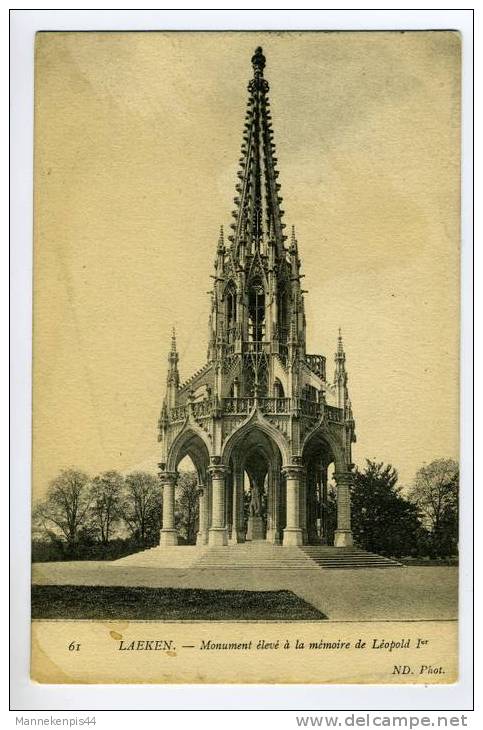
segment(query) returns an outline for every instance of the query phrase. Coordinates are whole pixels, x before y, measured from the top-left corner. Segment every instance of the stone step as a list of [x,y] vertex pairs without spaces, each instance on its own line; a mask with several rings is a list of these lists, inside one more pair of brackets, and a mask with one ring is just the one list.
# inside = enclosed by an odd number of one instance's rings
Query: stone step
[[304,546],[300,549],[322,568],[380,568],[401,567],[401,563],[389,558],[355,548],[337,548],[330,546]]
[[116,560],[116,565],[146,567],[156,567],[166,569],[265,569],[298,570],[386,568],[402,566],[397,561],[356,548],[336,548],[332,546],[317,546],[285,547],[263,542],[251,543],[247,542],[223,547],[195,546],[184,546],[156,547]]
[[146,566],[150,567],[154,565],[159,567],[179,569],[180,568],[188,568],[198,561],[204,549],[194,546],[173,546],[165,547],[157,546],[146,550],[132,554],[124,558],[114,561],[118,565],[135,565],[141,567]]
[[320,569],[310,557],[306,555],[297,547],[286,547],[265,543],[241,543],[225,547],[208,549],[196,565],[197,569],[264,569],[293,570]]

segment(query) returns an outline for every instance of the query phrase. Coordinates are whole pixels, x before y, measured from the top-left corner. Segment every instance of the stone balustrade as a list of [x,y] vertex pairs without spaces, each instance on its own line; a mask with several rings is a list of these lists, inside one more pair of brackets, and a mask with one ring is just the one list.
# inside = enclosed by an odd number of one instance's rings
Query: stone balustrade
[[223,413],[227,415],[248,415],[252,410],[254,403],[254,398],[248,397],[242,398],[224,398],[222,402],[223,408]]
[[310,417],[315,418],[319,417],[321,410],[321,406],[320,402],[303,399],[298,399],[300,410],[303,415]]
[[316,354],[305,354],[305,360],[309,368],[313,373],[317,375],[325,382],[326,376],[326,359],[324,356]]
[[258,399],[258,404],[260,409],[263,413],[280,414],[289,414],[290,410],[290,398],[274,398],[262,397]]
[[343,422],[344,418],[343,414],[343,410],[336,407],[330,406],[325,406],[326,411],[328,420],[338,422]]
[[[341,409],[314,401],[305,399],[296,399],[269,397],[259,397],[256,402],[262,413],[282,415],[288,415],[294,410],[299,410],[301,415],[311,418],[318,418],[323,411],[327,420],[339,423],[344,422],[344,415]],[[169,413],[169,422],[174,423],[187,419],[190,407],[195,418],[206,418],[215,415],[215,402],[211,397],[205,399],[177,406],[171,409]],[[238,398],[222,398],[221,407],[223,415],[249,415],[255,404],[255,397],[242,397]]]
[[188,414],[188,405],[181,405],[170,409],[169,414],[169,422],[173,423],[185,420]]

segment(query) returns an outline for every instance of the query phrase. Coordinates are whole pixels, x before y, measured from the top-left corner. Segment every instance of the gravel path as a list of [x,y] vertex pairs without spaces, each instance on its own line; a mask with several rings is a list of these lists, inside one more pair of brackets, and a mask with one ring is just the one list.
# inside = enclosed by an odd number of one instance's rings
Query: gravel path
[[32,582],[38,584],[75,585],[137,586],[247,590],[290,590],[321,611],[334,621],[409,620],[453,620],[457,618],[458,582],[458,567],[411,567],[376,569],[299,571],[287,570],[234,569],[230,570],[175,570],[121,566],[114,563],[83,561],[60,563],[37,563],[32,566]]

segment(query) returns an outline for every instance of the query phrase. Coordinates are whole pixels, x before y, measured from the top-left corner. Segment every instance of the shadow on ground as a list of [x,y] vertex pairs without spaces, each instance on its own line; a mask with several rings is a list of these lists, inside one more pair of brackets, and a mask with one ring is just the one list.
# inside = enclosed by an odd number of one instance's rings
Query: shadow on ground
[[110,619],[137,620],[264,620],[284,621],[323,620],[327,618],[323,613],[291,592],[286,590],[265,591],[214,590],[113,586],[43,585],[32,585],[32,619],[89,619],[106,620]]

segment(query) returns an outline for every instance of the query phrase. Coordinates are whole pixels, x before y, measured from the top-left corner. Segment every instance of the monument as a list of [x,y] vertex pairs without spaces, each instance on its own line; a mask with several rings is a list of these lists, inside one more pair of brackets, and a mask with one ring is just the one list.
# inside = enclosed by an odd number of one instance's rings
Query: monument
[[174,330],[168,360],[167,388],[159,421],[159,438],[162,444],[160,475],[163,491],[163,513],[160,546],[177,545],[174,515],[175,491],[178,464],[186,456],[191,457],[199,478],[199,545],[223,546],[248,540],[290,546],[327,543],[327,486],[329,466],[333,465],[337,492],[337,527],[334,540],[335,547],[351,547],[350,485],[352,478],[351,446],[355,439],[355,425],[348,390],[345,356],[340,329],[335,357],[334,380],[327,379],[325,356],[306,353],[306,323],[300,259],[295,229],[286,235],[268,93],[269,85],[263,74],[266,60],[260,47],[252,57],[253,76],[248,85],[248,97],[231,232],[226,238],[222,227],[216,248],[206,364],[181,385]]

